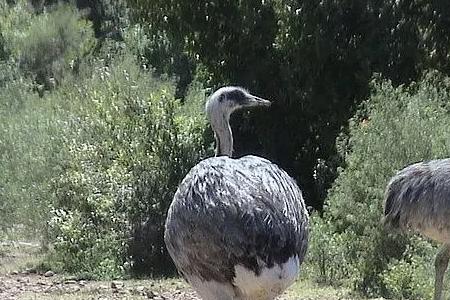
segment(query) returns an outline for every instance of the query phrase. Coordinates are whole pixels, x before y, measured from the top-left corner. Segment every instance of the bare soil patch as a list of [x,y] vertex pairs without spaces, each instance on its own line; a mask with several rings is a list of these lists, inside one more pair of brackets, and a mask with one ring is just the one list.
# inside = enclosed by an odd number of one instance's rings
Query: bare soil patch
[[[10,241],[0,241],[0,300],[69,300],[99,300],[116,299],[139,300],[143,299],[166,300],[201,300],[191,288],[181,279],[151,279],[115,281],[99,281],[77,280],[65,274],[55,274],[50,270],[37,271],[32,267],[37,265],[43,256],[37,243]],[[356,300],[361,298],[352,296],[348,290],[328,287],[320,287],[304,279],[294,284],[279,300]]]

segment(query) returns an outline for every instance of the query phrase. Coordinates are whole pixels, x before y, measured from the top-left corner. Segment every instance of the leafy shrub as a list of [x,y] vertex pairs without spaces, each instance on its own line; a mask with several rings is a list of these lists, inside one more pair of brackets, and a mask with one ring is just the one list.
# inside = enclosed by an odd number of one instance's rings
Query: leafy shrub
[[0,4],[0,31],[3,37],[3,45],[4,49],[8,52],[14,52],[14,54],[17,54],[19,41],[23,38],[23,33],[30,25],[30,23],[34,16],[33,10],[29,7],[27,0],[19,0],[12,4],[8,4],[7,1],[2,1]]
[[90,23],[84,20],[79,12],[70,5],[60,5],[53,9],[35,16],[24,1],[20,1],[12,7],[3,8],[3,13],[8,15],[0,18],[4,28],[5,42],[6,46],[15,60],[19,61],[22,72],[47,88],[53,88],[62,80],[65,72],[71,68],[76,67],[77,61],[91,51],[95,43]]
[[[86,272],[98,277],[122,277],[131,265],[151,273],[158,267],[167,268],[168,259],[163,242],[163,226],[166,212],[179,182],[193,164],[197,162],[204,153],[203,144],[204,118],[202,114],[190,115],[183,114],[181,103],[174,98],[174,82],[161,80],[140,69],[135,59],[126,55],[122,58],[112,59],[108,66],[101,61],[94,62],[94,70],[90,78],[80,82],[69,82],[54,93],[68,112],[65,145],[69,154],[63,174],[54,181],[56,200],[50,225],[52,241],[56,251],[57,260],[62,262],[66,270],[73,272]],[[191,99],[201,99],[202,90],[193,88]]]
[[433,294],[433,285],[434,273],[430,265],[433,265],[433,254],[435,249],[428,243],[420,239],[416,239],[413,246],[408,246],[405,251],[401,260],[393,259],[388,265],[386,270],[381,274],[381,278],[386,289],[386,294],[393,299],[431,299]]
[[27,238],[34,238],[41,235],[44,231],[51,201],[52,203],[51,179],[58,171],[58,167],[61,160],[61,141],[58,134],[59,122],[52,103],[43,100],[33,93],[31,83],[24,80],[5,81],[0,90],[0,150],[0,201],[0,227],[5,232],[9,232],[20,227]]
[[140,24],[135,24],[128,27],[124,32],[123,37],[128,47],[133,53],[139,57],[142,63],[154,69],[155,73],[161,75],[172,76],[177,78],[177,82],[176,97],[185,97],[189,87],[190,83],[194,81],[194,74],[196,70],[196,64],[183,50],[182,46],[177,43],[168,36],[167,32],[160,30],[155,30],[151,27]]
[[358,271],[356,268],[349,264],[347,251],[351,247],[352,239],[347,235],[335,234],[333,226],[328,220],[322,220],[318,215],[313,215],[311,219],[311,239],[308,248],[309,247],[306,265],[307,267],[307,274],[312,275],[313,279],[322,284],[337,285],[341,283],[343,278],[350,278],[356,275]]
[[[447,157],[450,149],[450,143],[448,139],[450,119],[448,101],[450,94],[450,79],[434,71],[425,75],[421,82],[395,88],[390,82],[377,79],[372,83],[373,91],[371,97],[365,101],[358,112],[350,121],[350,131],[347,139],[341,137],[339,146],[345,164],[329,193],[323,219],[316,220],[319,225],[315,228],[311,243],[310,258],[315,267],[315,274],[322,280],[330,281],[332,279],[350,284],[368,294],[389,294],[398,297],[420,297],[429,293],[430,281],[424,281],[418,285],[419,281],[430,273],[433,266],[429,261],[434,248],[417,237],[412,238],[387,232],[380,226],[384,189],[389,179],[398,169],[415,162],[429,159]],[[350,278],[346,277],[347,272],[342,272],[331,278],[321,270],[321,264],[333,269],[352,270]],[[337,247],[344,257],[336,261],[333,255],[326,256],[323,263],[323,247],[327,253]]]

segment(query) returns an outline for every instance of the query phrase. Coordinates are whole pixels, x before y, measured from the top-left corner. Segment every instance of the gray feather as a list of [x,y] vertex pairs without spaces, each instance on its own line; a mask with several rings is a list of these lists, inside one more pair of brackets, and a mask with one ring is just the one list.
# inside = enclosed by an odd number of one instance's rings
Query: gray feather
[[205,280],[214,280],[220,282],[232,282],[234,275],[234,266],[238,264],[242,265],[258,274],[263,264],[270,267],[285,262],[294,255],[298,255],[301,263],[306,253],[308,236],[308,216],[301,192],[294,180],[278,167],[267,160],[253,156],[247,156],[239,159],[224,157],[209,158],[201,162],[190,171],[177,190],[166,221],[165,241],[169,252],[180,272],[184,275],[194,275]]
[[444,242],[450,237],[450,159],[442,159],[426,162],[422,162],[411,165],[398,172],[390,181],[386,189],[384,209],[384,221],[385,225],[403,230],[411,229],[422,233],[436,240]]

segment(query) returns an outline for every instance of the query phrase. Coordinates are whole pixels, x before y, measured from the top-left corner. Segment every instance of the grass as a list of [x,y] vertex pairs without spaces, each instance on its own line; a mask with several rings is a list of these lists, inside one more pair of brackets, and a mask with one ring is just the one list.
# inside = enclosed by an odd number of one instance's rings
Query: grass
[[362,298],[354,294],[351,290],[344,288],[338,288],[327,286],[320,285],[311,281],[312,280],[305,279],[301,280],[298,280],[294,285],[290,287],[286,293],[287,299],[318,300],[362,300],[368,298]]
[[30,269],[39,264],[42,260],[43,256],[37,243],[30,242],[10,241],[0,241],[0,275],[8,274],[15,271],[17,272],[22,271],[26,269]]

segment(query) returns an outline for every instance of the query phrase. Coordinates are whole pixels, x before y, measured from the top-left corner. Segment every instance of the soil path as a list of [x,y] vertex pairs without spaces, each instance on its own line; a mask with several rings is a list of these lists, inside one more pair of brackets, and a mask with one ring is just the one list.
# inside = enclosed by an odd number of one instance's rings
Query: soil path
[[0,299],[4,300],[29,299],[90,299],[94,300],[119,299],[127,299],[184,300],[200,300],[193,291],[181,283],[172,282],[163,286],[154,281],[147,280],[131,281],[80,281],[64,279],[57,275],[50,277],[46,277],[42,275],[23,272],[18,273],[14,272],[13,274],[4,275],[0,276]]
[[141,299],[170,300],[200,300],[190,288],[180,280],[138,280],[116,281],[96,281],[76,280],[63,275],[55,274],[51,271],[40,273],[26,266],[35,266],[43,257],[38,243],[23,241],[8,241],[2,240],[0,244],[0,300],[33,299],[52,300],[56,299],[65,300],[74,299],[78,300],[85,299],[93,300],[102,299],[122,299],[137,300]]
[[[155,279],[112,281],[98,281],[76,280],[65,275],[55,274],[50,271],[39,273],[26,266],[35,266],[42,260],[42,255],[39,251],[39,245],[35,243],[11,241],[0,241],[0,300],[105,300],[112,299],[141,300],[145,299],[164,300],[201,300],[194,291],[181,279]],[[346,291],[342,292],[313,287],[300,283],[300,290],[294,287],[278,300],[294,299],[299,300],[356,300],[352,297],[349,297]]]

